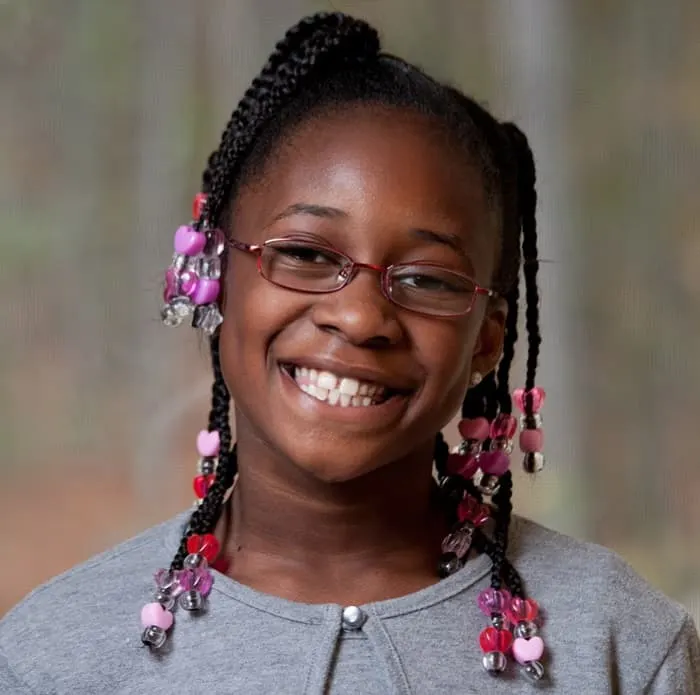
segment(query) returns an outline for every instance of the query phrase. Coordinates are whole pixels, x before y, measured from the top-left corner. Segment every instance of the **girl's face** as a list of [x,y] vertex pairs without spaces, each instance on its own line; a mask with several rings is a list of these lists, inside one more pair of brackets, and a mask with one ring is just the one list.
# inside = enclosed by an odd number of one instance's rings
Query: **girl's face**
[[[236,434],[241,446],[284,460],[325,481],[348,481],[419,451],[431,451],[433,438],[458,410],[474,370],[486,373],[495,366],[502,346],[504,315],[502,304],[478,296],[471,313],[455,318],[429,317],[395,306],[382,295],[378,273],[364,269],[339,292],[324,294],[294,292],[272,284],[258,274],[254,256],[231,249],[229,253],[221,343],[222,369],[236,406]],[[299,235],[340,250],[356,261],[384,266],[401,262],[430,261],[471,276],[481,285],[489,288],[498,258],[498,230],[477,169],[463,151],[425,117],[390,108],[354,106],[308,120],[283,139],[260,172],[241,188],[233,205],[231,236],[246,244],[261,244],[268,239]],[[381,404],[345,406],[320,400],[299,387],[315,377],[310,370],[332,374],[341,390],[366,392],[378,387],[393,395]],[[319,387],[329,386],[333,379],[325,376]]]

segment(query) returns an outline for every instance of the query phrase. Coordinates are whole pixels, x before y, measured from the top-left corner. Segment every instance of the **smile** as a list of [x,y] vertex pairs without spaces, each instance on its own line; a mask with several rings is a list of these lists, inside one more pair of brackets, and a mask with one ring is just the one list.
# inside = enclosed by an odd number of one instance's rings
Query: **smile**
[[344,407],[370,407],[384,402],[393,394],[389,389],[379,384],[359,380],[327,371],[321,371],[311,368],[291,365],[284,368],[304,393],[331,406]]

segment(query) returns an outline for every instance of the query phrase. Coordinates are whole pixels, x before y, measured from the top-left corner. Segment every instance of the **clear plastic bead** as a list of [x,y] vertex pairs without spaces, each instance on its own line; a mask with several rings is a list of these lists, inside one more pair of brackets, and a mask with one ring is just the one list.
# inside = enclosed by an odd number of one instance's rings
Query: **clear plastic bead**
[[224,234],[219,229],[211,230],[207,229],[207,241],[203,253],[207,256],[221,256],[225,250],[226,242]]
[[514,636],[517,638],[530,639],[538,634],[538,629],[537,625],[533,622],[529,621],[524,621],[517,624],[514,631]]
[[166,642],[167,636],[166,631],[159,627],[155,626],[150,626],[145,628],[141,637],[142,643],[147,646],[158,649]]
[[537,661],[533,661],[524,665],[521,670],[522,674],[532,683],[538,683],[545,677],[545,669],[541,662]]
[[221,276],[221,261],[219,257],[205,257],[200,260],[199,275],[202,277],[206,277],[214,279],[219,279]]
[[179,598],[179,605],[185,610],[189,612],[198,611],[202,609],[204,601],[201,593],[196,590],[190,590],[182,593]]
[[216,304],[208,304],[206,305],[198,306],[195,311],[193,324],[195,328],[200,328],[209,336],[213,335],[223,320],[223,318]]
[[486,671],[493,675],[497,675],[501,673],[505,670],[507,662],[505,655],[497,651],[485,653],[482,660],[482,665]]
[[171,594],[167,591],[162,589],[158,589],[154,595],[154,601],[158,602],[161,605],[167,610],[171,610],[173,608],[175,601]]
[[543,423],[543,419],[540,413],[535,413],[531,416],[522,415],[519,420],[520,428],[523,429],[540,429]]
[[438,573],[441,578],[445,578],[455,573],[462,567],[462,563],[455,553],[451,552],[442,554],[438,567]]
[[176,297],[163,307],[161,311],[161,321],[167,326],[174,327],[180,325],[192,312],[193,306],[189,298],[185,297]]
[[482,474],[476,482],[477,489],[485,495],[492,496],[499,490],[499,478],[496,476],[488,474]]
[[198,466],[198,470],[199,474],[205,476],[212,475],[216,472],[218,465],[218,459],[214,457],[204,457],[199,459]]
[[493,627],[500,630],[505,628],[506,623],[505,619],[502,615],[498,614],[494,614],[491,618],[491,623]]
[[175,271],[179,272],[184,269],[187,264],[188,256],[175,252],[173,256],[171,266]]
[[496,451],[500,450],[509,455],[512,454],[514,447],[513,440],[503,437],[498,437],[491,440],[490,449],[492,451]]
[[529,452],[524,456],[523,463],[523,468],[526,473],[532,474],[541,472],[545,466],[545,460],[544,455],[540,452]]

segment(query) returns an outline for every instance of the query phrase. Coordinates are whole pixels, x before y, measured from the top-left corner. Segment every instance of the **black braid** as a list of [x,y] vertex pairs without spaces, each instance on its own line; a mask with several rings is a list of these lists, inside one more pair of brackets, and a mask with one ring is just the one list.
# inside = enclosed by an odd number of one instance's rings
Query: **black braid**
[[230,395],[221,370],[219,338],[216,334],[211,340],[211,358],[214,375],[212,390],[212,403],[208,426],[209,431],[218,430],[220,438],[219,462],[215,480],[202,502],[192,514],[189,521],[187,531],[183,537],[179,548],[171,563],[171,569],[181,569],[183,561],[187,554],[186,543],[189,535],[212,533],[220,517],[224,496],[233,483],[237,468],[235,446],[232,451],[232,436],[229,417]]

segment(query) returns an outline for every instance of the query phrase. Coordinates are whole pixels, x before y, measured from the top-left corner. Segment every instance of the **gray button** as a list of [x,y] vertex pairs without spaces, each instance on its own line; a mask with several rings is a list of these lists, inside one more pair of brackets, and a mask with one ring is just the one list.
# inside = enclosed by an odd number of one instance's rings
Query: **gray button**
[[343,609],[342,616],[342,621],[343,627],[347,630],[359,630],[365,622],[367,616],[365,614],[361,609],[356,606],[348,606]]

